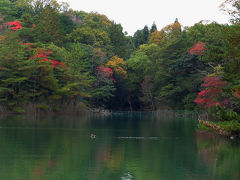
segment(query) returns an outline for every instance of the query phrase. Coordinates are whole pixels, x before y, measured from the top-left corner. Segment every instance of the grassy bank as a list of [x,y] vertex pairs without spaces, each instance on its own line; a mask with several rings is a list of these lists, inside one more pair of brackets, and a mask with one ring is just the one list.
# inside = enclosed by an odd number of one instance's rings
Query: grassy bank
[[240,138],[240,124],[239,122],[235,120],[229,121],[217,121],[219,122],[205,121],[199,120],[198,129],[199,130],[205,132],[212,132],[221,135],[225,137],[232,137],[230,138],[236,137]]

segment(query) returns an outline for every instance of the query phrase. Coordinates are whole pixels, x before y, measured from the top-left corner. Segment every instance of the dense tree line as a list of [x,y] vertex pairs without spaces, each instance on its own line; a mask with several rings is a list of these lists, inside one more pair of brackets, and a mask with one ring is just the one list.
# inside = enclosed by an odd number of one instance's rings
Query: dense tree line
[[[239,113],[240,102],[239,49],[240,30],[238,1],[227,1],[221,5],[222,10],[228,11],[233,17],[231,25],[224,25],[213,22],[209,24],[200,22],[191,27],[183,27],[177,19],[171,24],[159,30],[154,22],[151,28],[147,26],[135,32],[133,36],[124,35],[122,26],[110,20],[104,15],[96,13],[88,13],[69,9],[67,3],[59,3],[54,0],[0,0],[0,101],[2,110],[25,112],[30,105],[38,109],[57,111],[68,108],[100,107],[117,110],[155,110],[160,108],[189,109],[205,108],[215,113],[221,111],[235,113]],[[236,11],[226,9],[230,3]]]

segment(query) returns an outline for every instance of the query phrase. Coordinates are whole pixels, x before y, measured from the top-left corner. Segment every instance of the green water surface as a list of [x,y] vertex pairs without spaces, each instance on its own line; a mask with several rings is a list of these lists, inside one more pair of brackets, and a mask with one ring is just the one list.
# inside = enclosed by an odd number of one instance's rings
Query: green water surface
[[[195,115],[186,116],[175,112],[162,111],[157,113],[117,113],[107,116],[57,116],[39,117],[5,116],[0,118],[0,179],[3,180],[186,180],[205,180],[210,179],[225,180],[240,180],[240,143],[236,140],[230,140],[206,134],[200,133],[196,131],[197,123]],[[91,134],[97,135],[94,139]]]

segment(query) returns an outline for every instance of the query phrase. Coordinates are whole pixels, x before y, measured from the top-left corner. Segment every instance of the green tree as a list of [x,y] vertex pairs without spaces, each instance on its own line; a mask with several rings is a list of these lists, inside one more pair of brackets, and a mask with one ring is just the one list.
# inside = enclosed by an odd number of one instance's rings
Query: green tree
[[122,31],[123,29],[121,25],[113,22],[109,29],[109,36],[113,49],[113,53],[118,56],[122,58],[124,58],[128,57],[127,50],[127,43],[126,38],[123,33]]
[[154,32],[156,29],[157,31],[157,27],[154,21],[153,23],[150,30],[150,34]]
[[63,3],[59,4],[56,0],[17,0],[16,3],[17,7],[20,9],[23,14],[26,13],[28,13],[32,15],[39,15],[44,9],[48,7],[53,9],[59,12],[62,11],[66,11],[68,7],[69,6],[65,3]]
[[39,23],[37,23],[35,28],[34,29],[35,36],[35,40],[38,41],[45,43],[54,42],[55,44],[59,44],[63,42],[63,30],[62,26],[60,22],[59,15],[57,11],[49,6],[48,6],[42,10],[39,16]]
[[16,14],[17,13],[15,4],[13,3],[9,0],[0,0],[0,22],[4,22],[4,21],[12,19]]
[[144,39],[144,35],[142,30],[137,30],[134,34],[133,38],[134,42],[135,48],[137,48],[141,45],[146,43]]
[[5,53],[1,54],[1,62],[0,62],[2,70],[1,73],[1,99],[2,105],[7,106],[15,110],[19,110],[20,106],[28,103],[32,101],[43,100],[57,90],[57,80],[54,76],[52,67],[48,63],[40,61],[29,60],[25,51],[16,35],[17,34],[10,34],[4,41],[1,45],[1,52]]
[[149,33],[150,35],[149,30],[149,29],[147,25],[145,25],[143,29],[143,34],[144,42],[146,43],[147,42],[149,38]]

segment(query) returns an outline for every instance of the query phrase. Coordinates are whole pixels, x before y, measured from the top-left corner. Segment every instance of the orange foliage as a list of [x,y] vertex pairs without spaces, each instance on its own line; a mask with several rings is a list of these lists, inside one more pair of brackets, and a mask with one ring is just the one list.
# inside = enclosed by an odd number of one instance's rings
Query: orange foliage
[[167,26],[163,28],[163,31],[168,34],[174,33],[172,34],[177,34],[181,32],[181,24],[177,21],[172,24],[168,25]]
[[236,88],[232,90],[232,95],[236,98],[240,98],[240,88]]
[[169,25],[168,25],[165,27],[160,31],[156,30],[150,35],[149,39],[148,44],[154,43],[158,45],[160,45],[166,40],[168,40],[172,38],[181,33],[181,25],[177,20],[176,18],[176,21],[173,23]]
[[164,31],[162,29],[161,31],[155,30],[150,36],[148,43],[150,43],[148,44],[154,43],[158,45],[161,45],[165,38],[165,34],[166,35]]
[[5,35],[0,35],[0,41],[4,40],[5,39]]

